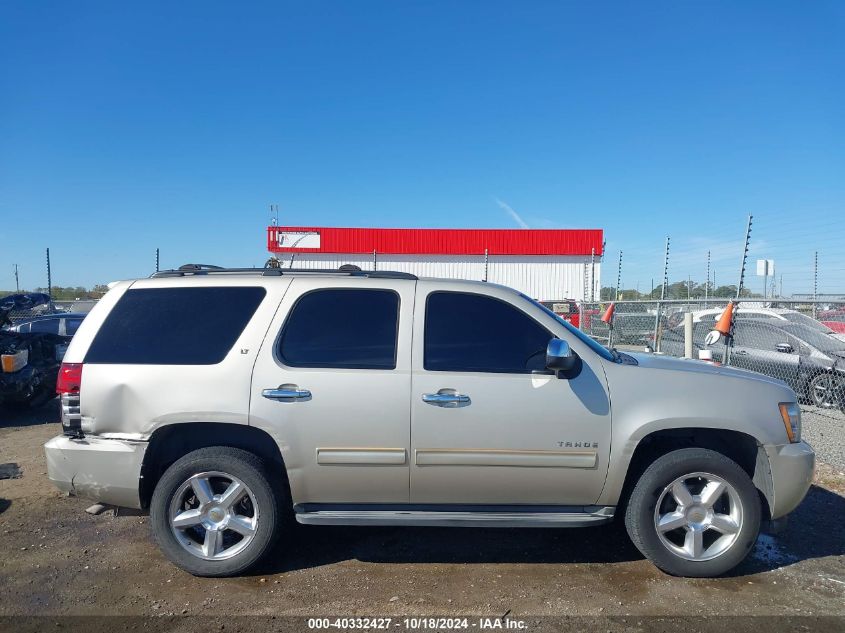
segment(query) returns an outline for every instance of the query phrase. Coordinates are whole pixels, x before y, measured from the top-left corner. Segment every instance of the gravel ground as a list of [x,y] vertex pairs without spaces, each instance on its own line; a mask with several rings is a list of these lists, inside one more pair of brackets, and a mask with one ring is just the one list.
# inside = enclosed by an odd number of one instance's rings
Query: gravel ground
[[[731,621],[731,629],[739,631],[784,627],[795,616],[837,616],[832,619],[800,620],[798,625],[814,630],[843,630],[845,617],[845,473],[821,464],[816,483],[783,534],[761,537],[752,555],[729,577],[714,579],[669,578],[640,557],[618,525],[588,529],[502,530],[489,529],[293,527],[282,539],[274,558],[250,576],[232,579],[199,579],[171,566],[151,540],[147,516],[86,515],[87,501],[60,495],[46,480],[42,443],[58,432],[56,403],[0,421],[0,464],[18,464],[22,477],[0,480],[0,533],[4,551],[0,564],[0,627],[18,631],[45,629],[45,618],[25,620],[15,616],[117,615],[146,617],[142,625],[162,628],[251,630],[258,616],[274,616],[305,630],[305,619],[285,620],[282,616],[355,616],[457,615],[525,618],[531,630],[552,630],[561,624],[543,617],[567,617],[580,630],[672,629],[678,622],[654,617],[717,615],[777,617]],[[807,415],[804,435],[827,442],[837,427],[821,425]],[[100,619],[75,621],[89,632],[105,626]],[[107,625],[111,631],[139,624],[132,621]],[[68,624],[59,618],[50,629]],[[690,630],[703,630],[699,619]]]
[[840,470],[845,470],[845,414],[841,411],[820,409],[809,405],[802,405],[802,438],[813,446],[819,460],[828,464]]

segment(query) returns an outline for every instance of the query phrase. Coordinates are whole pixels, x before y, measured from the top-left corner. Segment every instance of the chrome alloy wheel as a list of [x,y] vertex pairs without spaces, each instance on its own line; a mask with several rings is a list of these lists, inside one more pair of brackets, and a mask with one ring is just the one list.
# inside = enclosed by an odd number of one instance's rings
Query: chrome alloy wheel
[[838,406],[839,395],[842,390],[836,378],[832,375],[824,374],[816,377],[811,384],[813,405],[823,408],[834,408]]
[[259,510],[254,494],[243,481],[227,473],[214,471],[195,474],[181,485],[172,498],[168,516],[171,529],[178,543],[191,554],[205,560],[224,560],[232,557],[243,551],[254,538],[259,518]]
[[654,515],[654,524],[661,543],[675,555],[690,561],[704,561],[713,559],[730,549],[738,537],[742,527],[743,509],[739,494],[726,480],[710,473],[696,472],[679,477],[664,488],[658,500]]

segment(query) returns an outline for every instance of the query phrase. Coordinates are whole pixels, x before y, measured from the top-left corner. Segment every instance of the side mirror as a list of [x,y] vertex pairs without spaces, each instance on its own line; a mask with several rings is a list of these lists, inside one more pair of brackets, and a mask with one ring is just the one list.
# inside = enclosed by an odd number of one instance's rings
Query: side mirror
[[781,353],[792,354],[794,350],[791,344],[787,343],[778,343],[776,346],[776,351]]
[[568,371],[572,369],[576,366],[577,356],[571,349],[567,342],[557,338],[553,338],[547,345],[546,356],[546,365],[547,369],[555,371]]

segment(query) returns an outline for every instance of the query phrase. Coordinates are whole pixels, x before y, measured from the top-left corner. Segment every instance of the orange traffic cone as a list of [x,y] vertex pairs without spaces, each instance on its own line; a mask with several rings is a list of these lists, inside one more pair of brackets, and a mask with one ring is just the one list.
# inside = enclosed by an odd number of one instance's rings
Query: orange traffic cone
[[609,324],[612,320],[615,309],[615,303],[611,302],[604,314],[601,318],[602,321]]
[[734,309],[734,302],[729,302],[721,316],[718,320],[714,328],[715,331],[717,331],[724,336],[728,336],[730,333]]

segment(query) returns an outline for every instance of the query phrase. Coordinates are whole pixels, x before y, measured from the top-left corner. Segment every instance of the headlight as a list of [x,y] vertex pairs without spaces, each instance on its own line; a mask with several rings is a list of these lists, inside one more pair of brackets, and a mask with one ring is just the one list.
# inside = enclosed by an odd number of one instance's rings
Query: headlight
[[793,402],[791,403],[779,403],[779,407],[780,411],[788,438],[791,443],[801,442],[801,410],[797,403]]

